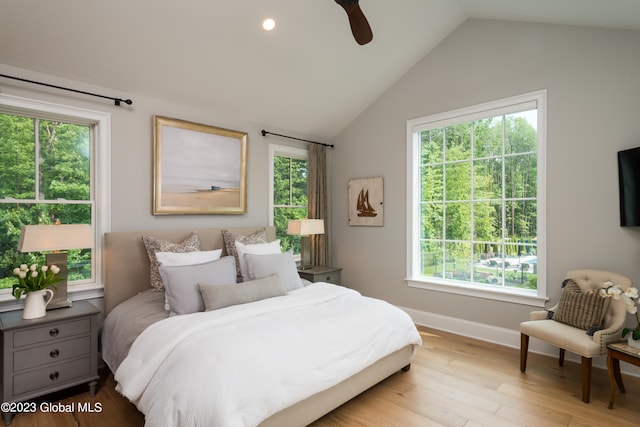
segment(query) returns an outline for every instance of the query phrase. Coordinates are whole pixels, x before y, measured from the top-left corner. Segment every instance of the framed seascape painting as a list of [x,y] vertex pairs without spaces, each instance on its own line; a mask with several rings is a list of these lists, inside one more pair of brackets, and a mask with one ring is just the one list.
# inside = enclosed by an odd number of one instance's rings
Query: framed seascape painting
[[160,116],[154,116],[154,169],[153,214],[246,214],[246,197],[247,133]]
[[349,180],[349,224],[353,226],[384,226],[383,191],[383,177],[375,177],[371,178],[353,179]]

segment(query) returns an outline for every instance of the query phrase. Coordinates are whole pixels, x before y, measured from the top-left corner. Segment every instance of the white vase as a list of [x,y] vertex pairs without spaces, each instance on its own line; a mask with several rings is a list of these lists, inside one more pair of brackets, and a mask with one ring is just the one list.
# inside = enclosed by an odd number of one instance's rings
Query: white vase
[[46,307],[50,302],[54,296],[54,292],[48,288],[43,290],[35,291],[27,293],[23,312],[23,319],[33,319],[45,316],[46,314]]
[[633,338],[633,334],[631,331],[628,337],[628,345],[631,347],[638,349],[640,349],[640,340],[634,340]]

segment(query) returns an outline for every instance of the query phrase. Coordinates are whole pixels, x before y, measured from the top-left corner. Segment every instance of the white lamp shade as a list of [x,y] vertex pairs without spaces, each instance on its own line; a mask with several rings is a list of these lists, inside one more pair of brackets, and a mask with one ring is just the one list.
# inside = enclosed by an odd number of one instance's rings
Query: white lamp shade
[[289,220],[287,234],[292,235],[298,235],[303,236],[320,234],[324,234],[324,219],[304,219],[302,220]]
[[33,252],[57,250],[75,249],[92,248],[94,244],[94,235],[92,226],[85,224],[69,224],[67,225],[27,225],[23,226],[18,247],[19,252]]

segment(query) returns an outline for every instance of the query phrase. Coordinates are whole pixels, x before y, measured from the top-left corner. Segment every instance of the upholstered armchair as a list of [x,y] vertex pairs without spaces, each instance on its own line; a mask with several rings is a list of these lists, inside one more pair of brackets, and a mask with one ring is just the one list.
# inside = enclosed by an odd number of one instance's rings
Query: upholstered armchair
[[[605,282],[610,281],[626,289],[632,286],[631,280],[619,274],[598,270],[582,269],[568,272],[566,276],[565,284],[570,283],[574,291],[573,298],[568,285],[563,288],[561,298],[558,304],[548,310],[532,311],[529,320],[520,324],[521,343],[520,370],[524,373],[526,369],[529,338],[533,337],[549,343],[559,348],[559,365],[563,367],[565,350],[581,355],[582,387],[582,400],[587,404],[590,398],[592,358],[606,354],[608,342],[620,339],[622,330],[627,314],[625,302],[621,299],[603,298],[598,296],[597,292],[588,293],[593,289],[602,288]],[[596,325],[589,327],[585,320],[587,315],[601,318]],[[580,327],[572,326],[573,322],[563,323],[553,318],[567,322],[567,316],[576,318],[578,323],[583,323]]]

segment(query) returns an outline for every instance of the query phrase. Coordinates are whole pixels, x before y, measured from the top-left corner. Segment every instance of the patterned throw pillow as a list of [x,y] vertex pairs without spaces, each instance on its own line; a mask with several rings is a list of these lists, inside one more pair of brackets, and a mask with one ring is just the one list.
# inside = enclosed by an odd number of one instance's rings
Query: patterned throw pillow
[[552,318],[557,321],[563,323],[588,331],[601,328],[605,313],[608,308],[609,298],[602,298],[597,291],[585,293],[573,279],[567,279],[559,300],[558,306]]
[[142,237],[150,262],[150,286],[158,291],[163,291],[164,289],[161,277],[159,271],[159,263],[156,256],[156,252],[173,252],[180,253],[191,252],[200,250],[200,242],[196,232],[192,232],[182,243],[176,243],[149,236],[144,236]]
[[267,243],[267,236],[265,228],[248,236],[236,233],[229,230],[223,229],[222,233],[227,255],[234,256],[236,264],[236,272],[239,283],[242,279],[240,267],[240,262],[235,244],[236,240],[242,244],[248,245],[262,243]]

